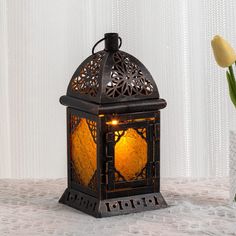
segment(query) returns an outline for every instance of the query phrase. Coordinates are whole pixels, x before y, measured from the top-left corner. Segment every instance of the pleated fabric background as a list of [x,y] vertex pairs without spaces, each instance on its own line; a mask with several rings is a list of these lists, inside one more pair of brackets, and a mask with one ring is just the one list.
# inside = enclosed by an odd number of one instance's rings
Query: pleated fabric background
[[122,50],[129,52],[141,60],[151,72],[157,83],[161,97],[167,99],[168,105],[162,112],[161,153],[161,175],[171,177],[183,176],[192,177],[228,176],[228,138],[230,129],[236,129],[236,118],[235,111],[229,100],[225,75],[225,71],[216,65],[211,51],[210,41],[214,34],[220,34],[228,39],[236,49],[236,0],[230,0],[79,0],[0,0],[0,107],[1,111],[0,126],[0,178],[57,178],[66,176],[66,118],[65,107],[61,106],[58,100],[61,95],[65,94],[69,80],[77,67],[91,52],[92,46],[107,32],[118,32],[123,39]]

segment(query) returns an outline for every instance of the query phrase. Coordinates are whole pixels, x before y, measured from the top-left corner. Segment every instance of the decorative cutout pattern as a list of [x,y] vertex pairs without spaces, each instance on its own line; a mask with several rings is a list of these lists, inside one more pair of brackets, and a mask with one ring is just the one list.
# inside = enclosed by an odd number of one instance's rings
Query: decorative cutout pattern
[[115,134],[115,143],[119,142],[119,141],[124,134],[125,134],[125,130],[120,130],[122,131],[116,131]]
[[86,122],[87,120],[87,124],[92,136],[95,143],[97,143],[96,140],[97,142],[96,136],[97,138],[97,126],[95,121],[89,120],[87,118]]
[[95,212],[97,207],[97,200],[96,200],[92,198],[87,195],[80,192],[76,192],[72,190],[73,191],[68,192],[65,200],[63,199],[66,202],[71,204],[68,205],[74,205],[81,210],[86,212],[89,213]]
[[153,90],[153,86],[151,82],[147,79],[144,77],[143,73],[139,67],[138,65],[131,61],[129,57],[125,54],[121,52],[116,52],[118,53],[114,53],[113,58],[115,64],[112,68],[111,75],[110,74],[112,81],[107,84],[106,87],[106,93],[108,97],[112,98],[116,98],[122,96],[133,96],[138,95],[147,96],[152,94]]
[[146,128],[137,128],[135,129],[138,134],[145,140],[146,140]]
[[71,163],[71,177],[73,181],[81,185],[82,185],[82,181],[78,170],[77,170],[73,161],[69,162]]
[[79,124],[80,120],[79,116],[75,115],[71,115],[71,131],[73,132],[77,125]]
[[126,181],[123,175],[115,168],[115,178],[116,182],[119,182]]
[[142,170],[137,176],[136,180],[142,180],[146,178],[146,171],[147,167],[145,166]]
[[117,200],[119,201],[113,200],[108,201],[110,202],[105,202],[106,210],[108,212],[131,211],[130,210],[147,208],[152,207],[161,207],[161,206],[166,204],[163,200],[163,198],[159,196],[159,194],[155,195],[144,196],[140,197],[138,196],[135,198],[133,198],[125,200]]
[[90,181],[88,185],[89,188],[96,192],[97,190],[97,169],[94,173],[94,174]]
[[80,70],[79,75],[72,79],[71,86],[72,91],[77,92],[81,94],[89,95],[95,98],[98,92],[99,85],[98,78],[100,70],[102,60],[105,54],[103,53],[97,53],[93,56],[95,57],[90,61]]
[[[81,185],[83,185],[83,182],[80,176],[80,174],[78,170],[76,168],[72,160],[71,163],[71,170],[72,180],[77,183]],[[89,188],[95,192],[97,191],[97,169],[94,173],[94,174],[91,179],[88,185],[88,189]]]
[[60,200],[60,202],[82,211],[91,215],[98,217],[102,217],[111,216],[143,211],[147,210],[158,209],[168,207],[164,199],[160,193],[154,193],[142,195],[138,195],[113,199],[99,200],[86,194],[73,189],[66,189]]

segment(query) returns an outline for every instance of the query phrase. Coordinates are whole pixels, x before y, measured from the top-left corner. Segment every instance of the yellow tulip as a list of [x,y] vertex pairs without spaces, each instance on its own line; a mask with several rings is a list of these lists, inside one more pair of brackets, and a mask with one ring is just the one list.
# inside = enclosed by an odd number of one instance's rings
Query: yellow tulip
[[236,60],[236,55],[234,50],[231,46],[225,39],[218,35],[216,35],[211,42],[212,47],[215,59],[218,65],[224,68],[227,67],[231,66]]

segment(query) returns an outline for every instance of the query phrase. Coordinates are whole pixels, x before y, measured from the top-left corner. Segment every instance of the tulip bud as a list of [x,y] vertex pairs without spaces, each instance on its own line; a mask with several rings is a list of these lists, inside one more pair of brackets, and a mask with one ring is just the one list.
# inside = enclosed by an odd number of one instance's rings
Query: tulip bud
[[234,50],[231,46],[225,39],[218,35],[216,35],[211,42],[212,47],[215,59],[218,65],[224,68],[227,67],[231,66],[236,60],[236,55]]

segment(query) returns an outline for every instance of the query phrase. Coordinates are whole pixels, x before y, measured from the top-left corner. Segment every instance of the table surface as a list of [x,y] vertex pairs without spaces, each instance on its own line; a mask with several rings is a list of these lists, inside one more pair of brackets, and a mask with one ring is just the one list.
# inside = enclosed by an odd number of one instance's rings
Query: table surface
[[217,235],[221,236],[228,235],[236,235],[236,208],[229,204],[228,189],[229,187],[227,178],[213,179],[191,179],[179,178],[175,179],[166,179],[162,180],[162,193],[169,206],[168,208],[164,209],[120,216],[98,219],[94,218],[83,213],[58,203],[59,198],[63,192],[66,186],[66,179],[48,180],[0,180],[0,236],[17,235],[23,236],[46,235],[51,235],[82,236],[93,235],[100,236],[147,235],[154,236],[159,235],[168,236],[172,235],[176,236],[195,235]]

